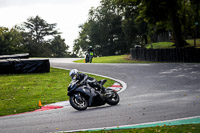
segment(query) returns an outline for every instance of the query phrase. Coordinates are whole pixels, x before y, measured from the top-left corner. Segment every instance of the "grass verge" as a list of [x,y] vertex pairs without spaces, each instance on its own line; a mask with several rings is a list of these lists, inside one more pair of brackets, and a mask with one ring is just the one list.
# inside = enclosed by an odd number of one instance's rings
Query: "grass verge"
[[[135,60],[131,60],[128,55],[117,55],[115,56],[111,56],[99,57],[95,57],[93,58],[92,63],[151,63],[153,62],[147,61],[141,61]],[[82,60],[79,60],[73,62],[80,63],[85,63],[83,58]]]
[[[44,105],[61,101],[65,101],[68,100],[67,91],[67,87],[71,80],[69,76],[69,71],[67,70],[58,69],[54,68],[50,68],[50,73],[34,74],[24,74],[4,75],[0,75],[0,116],[21,113],[35,110],[41,108],[37,105],[40,99],[43,105]],[[107,79],[108,81],[105,85],[106,87],[111,86],[114,82],[113,80]],[[92,75],[88,75],[95,78],[98,80],[105,79],[105,78]]]
[[[158,42],[156,43],[148,44],[145,46],[147,49],[151,48],[156,49],[160,49],[171,48],[175,48],[175,46],[172,46],[175,44],[171,42]],[[194,45],[194,39],[187,39],[186,42],[190,45],[186,46],[184,47],[193,47]],[[196,48],[200,48],[200,39],[198,39],[200,38],[196,39]]]
[[132,129],[116,130],[109,130],[93,131],[77,132],[75,133],[199,133],[200,131],[200,124],[189,124],[187,125],[179,125],[175,126],[177,125],[171,126],[159,126],[155,127],[141,128]]
[[172,46],[175,44],[171,42],[159,42],[157,43],[147,44],[146,47],[147,49],[151,48],[156,49],[171,48],[175,48],[175,46]]
[[[185,41],[191,46],[194,46],[194,39],[189,39]],[[196,47],[199,48],[200,48],[200,39],[198,39],[200,38],[196,39]]]

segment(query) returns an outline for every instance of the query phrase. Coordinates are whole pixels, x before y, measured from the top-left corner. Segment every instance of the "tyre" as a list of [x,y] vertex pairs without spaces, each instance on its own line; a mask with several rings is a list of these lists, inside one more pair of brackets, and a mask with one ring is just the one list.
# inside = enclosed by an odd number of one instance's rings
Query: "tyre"
[[112,93],[112,95],[107,98],[106,101],[109,105],[117,105],[118,104],[120,99],[118,94],[116,94],[118,93],[112,90],[108,90],[109,92],[107,93]]
[[90,60],[90,63],[92,63],[92,57]]
[[88,62],[92,63],[92,56],[89,56],[88,61]]
[[82,111],[82,110],[86,110],[88,106],[88,102],[85,97],[79,94],[80,93],[75,93],[77,94],[72,94],[74,95],[70,96],[70,102],[71,106],[77,110]]
[[89,58],[90,57],[86,56],[85,61],[85,63],[88,63],[89,62]]

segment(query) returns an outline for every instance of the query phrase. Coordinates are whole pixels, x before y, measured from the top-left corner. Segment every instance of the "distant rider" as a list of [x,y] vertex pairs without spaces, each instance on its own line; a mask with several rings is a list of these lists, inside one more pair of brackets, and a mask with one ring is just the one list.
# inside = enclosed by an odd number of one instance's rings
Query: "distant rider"
[[87,51],[89,55],[93,56],[94,55],[94,51],[92,47],[93,46],[89,46],[88,50]]
[[97,88],[99,90],[103,92],[101,93],[105,93],[105,88],[100,84],[99,84],[97,80],[91,77],[90,77],[87,75],[83,73],[78,73],[80,72],[76,69],[72,69],[69,74],[72,80],[78,80],[78,81],[81,85],[83,84],[87,84],[93,88]]

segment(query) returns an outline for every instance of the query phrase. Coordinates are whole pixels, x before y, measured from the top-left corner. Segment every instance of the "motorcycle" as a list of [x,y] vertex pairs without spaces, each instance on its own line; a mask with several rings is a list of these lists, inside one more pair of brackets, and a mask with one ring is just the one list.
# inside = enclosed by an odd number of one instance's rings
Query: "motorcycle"
[[89,52],[91,53],[86,53],[85,62],[85,63],[89,63],[87,62],[92,63],[93,53],[94,52]]
[[[95,88],[90,87],[87,83],[82,85],[77,82],[79,81],[76,81],[72,80],[68,87],[68,95],[70,98],[70,103],[73,108],[80,111],[88,109],[86,108],[88,107],[92,107],[105,105],[106,103],[110,105],[116,105],[118,104],[120,99],[118,93],[113,90],[108,88],[104,89],[106,90],[106,93],[104,94],[100,91]],[[100,80],[102,81],[98,81],[101,85],[105,84],[106,80]]]

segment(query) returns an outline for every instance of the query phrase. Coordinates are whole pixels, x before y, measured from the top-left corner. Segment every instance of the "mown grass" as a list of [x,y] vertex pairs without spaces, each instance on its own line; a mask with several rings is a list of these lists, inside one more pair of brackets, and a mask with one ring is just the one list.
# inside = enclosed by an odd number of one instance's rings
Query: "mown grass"
[[170,48],[175,48],[175,46],[172,46],[175,44],[171,42],[157,42],[159,43],[154,43],[146,45],[146,48],[150,49],[149,48],[157,49]]
[[[189,46],[194,46],[194,39],[189,39],[191,40],[187,40],[185,41],[191,45]],[[200,39],[198,39],[200,38],[196,39],[196,47],[199,48],[200,48]]]
[[199,133],[200,131],[200,124],[189,124],[187,125],[182,125],[166,126],[159,126],[155,127],[141,128],[132,129],[116,130],[108,130],[94,131],[78,132],[75,133]]
[[[174,43],[170,42],[159,42],[157,43],[147,44],[145,47],[149,49],[149,48],[158,49],[171,48],[175,48]],[[194,39],[187,39],[186,42],[190,45],[186,46],[184,47],[194,47]],[[196,48],[200,48],[200,39],[196,39]]]
[[[24,74],[4,75],[0,75],[0,116],[26,112],[35,110],[39,108],[38,103],[40,99],[43,105],[68,100],[67,91],[67,87],[71,80],[69,76],[69,71],[67,70],[63,70],[54,68],[50,68],[50,73],[34,74]],[[106,79],[109,81],[104,85],[106,86],[110,86],[115,82],[112,80]],[[89,76],[99,79],[98,80],[104,79],[104,78],[92,75]]]
[[[127,55],[118,55],[114,56],[110,56],[98,57],[94,57],[92,61],[92,63],[149,63],[151,62],[143,61],[131,60],[129,56]],[[85,63],[83,58],[82,60],[79,60],[73,62],[80,63]]]

